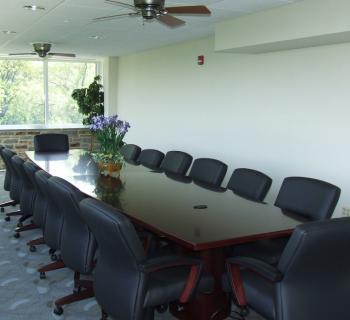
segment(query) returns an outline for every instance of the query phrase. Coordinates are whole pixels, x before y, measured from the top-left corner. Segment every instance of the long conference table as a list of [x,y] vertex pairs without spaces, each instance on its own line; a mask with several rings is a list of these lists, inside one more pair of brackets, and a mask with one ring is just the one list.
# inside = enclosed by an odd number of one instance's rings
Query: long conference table
[[269,194],[263,203],[254,202],[241,197],[228,190],[210,190],[188,181],[140,166],[126,163],[122,168],[119,179],[101,176],[96,165],[87,151],[76,149],[65,153],[36,153],[32,151],[26,152],[28,158],[44,170],[52,175],[60,177],[71,183],[88,196],[98,199],[110,204],[126,215],[135,223],[163,237],[174,243],[180,253],[201,258],[204,262],[207,271],[211,273],[215,279],[214,291],[210,294],[200,294],[190,303],[181,308],[171,306],[170,310],[176,318],[196,320],[223,319],[228,315],[230,302],[226,294],[221,291],[221,277],[225,268],[224,262],[229,246],[250,242],[260,239],[273,238],[289,235],[295,227],[304,221],[292,213],[283,211],[273,205],[275,199]]

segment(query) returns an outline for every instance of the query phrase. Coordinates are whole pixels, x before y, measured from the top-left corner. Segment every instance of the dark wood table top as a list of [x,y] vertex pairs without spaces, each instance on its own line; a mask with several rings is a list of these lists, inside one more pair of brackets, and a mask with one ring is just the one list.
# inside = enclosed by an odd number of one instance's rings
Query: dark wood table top
[[[198,251],[252,241],[256,239],[277,237],[289,234],[302,221],[292,214],[286,214],[272,204],[274,200],[269,194],[265,203],[253,202],[238,196],[229,190],[222,192],[213,191],[200,187],[192,182],[186,183],[177,181],[168,177],[164,173],[156,172],[146,168],[129,164],[125,164],[118,179],[101,176],[88,152],[81,150],[71,150],[67,153],[52,153],[48,154],[31,152],[27,152],[27,156],[40,167],[51,174],[65,179],[89,196],[99,199],[112,205],[143,226],[159,234],[164,235],[176,242],[192,250]],[[200,209],[195,206],[206,206]]]

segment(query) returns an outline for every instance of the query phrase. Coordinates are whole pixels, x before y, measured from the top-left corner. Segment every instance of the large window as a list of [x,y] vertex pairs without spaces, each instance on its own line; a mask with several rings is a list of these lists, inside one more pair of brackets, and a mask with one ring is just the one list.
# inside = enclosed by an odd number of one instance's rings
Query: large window
[[88,86],[93,80],[96,74],[97,63],[93,62],[78,62],[46,60],[37,61],[0,59],[0,125],[29,125],[33,124],[52,125],[82,124],[82,116],[78,111],[77,103],[71,98],[71,94],[74,89]]

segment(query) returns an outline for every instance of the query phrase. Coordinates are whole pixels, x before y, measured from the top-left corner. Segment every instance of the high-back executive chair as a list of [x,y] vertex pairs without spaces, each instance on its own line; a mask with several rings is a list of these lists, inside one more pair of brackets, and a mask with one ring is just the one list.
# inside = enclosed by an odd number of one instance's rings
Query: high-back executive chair
[[[4,189],[5,191],[9,191],[11,190],[12,170],[9,164],[8,163],[8,159],[4,156],[2,152],[5,148],[3,145],[0,145],[0,156],[3,161],[6,170],[5,170]],[[1,213],[5,211],[4,208],[10,206],[14,206],[17,204],[16,201],[15,201],[11,199],[11,200],[1,203],[0,204]]]
[[127,162],[136,162],[141,152],[141,148],[138,146],[134,144],[126,144],[121,148],[121,152],[124,158]]
[[40,274],[41,279],[46,279],[46,272],[61,269],[66,267],[62,260],[60,255],[56,253],[61,247],[62,232],[64,219],[62,211],[58,208],[55,201],[53,201],[51,194],[49,191],[48,181],[52,176],[46,172],[42,170],[35,173],[35,178],[43,196],[46,198],[47,204],[45,224],[43,230],[43,242],[50,248],[49,253],[53,262],[39,267],[37,270]]
[[[33,163],[29,161],[25,161],[23,165],[24,170],[28,177],[35,191],[36,196],[33,207],[33,225],[43,230],[45,226],[46,216],[48,203],[47,199],[44,195],[36,179],[36,172],[40,170],[38,166]],[[36,245],[44,244],[44,237],[37,238],[39,239],[32,240],[27,243],[30,247],[31,252],[36,252]],[[48,178],[51,176],[48,174],[43,174]]]
[[69,151],[69,142],[68,135],[64,134],[59,134],[49,133],[47,134],[42,134],[34,136],[34,148],[35,152],[65,152]]
[[62,236],[60,248],[61,252],[61,258],[66,267],[70,268],[74,273],[74,292],[71,294],[55,301],[55,306],[54,313],[58,315],[62,315],[63,311],[62,306],[74,302],[93,297],[92,281],[80,280],[80,275],[90,275],[93,269],[96,247],[96,242],[94,237],[86,224],[81,218],[79,202],[87,197],[84,194],[70,183],[58,177],[51,177],[48,181],[49,194],[51,195],[52,199],[59,211],[63,213],[64,221],[62,231]]
[[271,178],[265,174],[259,171],[251,169],[245,168],[239,168],[234,170],[233,174],[232,174],[227,186],[227,189],[232,190],[236,194],[243,197],[254,201],[263,202],[271,186],[272,182]]
[[153,149],[146,149],[142,150],[138,158],[137,162],[146,167],[152,169],[159,169],[159,167],[164,157],[163,153],[157,150]]
[[[327,182],[311,178],[303,177],[286,177],[283,182],[275,202],[275,205],[283,210],[287,214],[290,212],[308,221],[313,221],[329,219],[333,213],[340,196],[341,190],[336,186]],[[274,265],[277,264],[284,249],[290,237],[281,237],[283,238],[261,240],[248,244],[238,245],[233,248],[233,254],[254,257]]]
[[189,175],[193,180],[196,183],[204,187],[220,188],[222,182],[224,178],[227,171],[227,165],[219,160],[208,158],[199,158],[194,161],[191,169]]
[[[20,195],[23,187],[23,183],[22,181],[14,171],[13,165],[11,159],[16,153],[7,148],[3,148],[1,151],[1,155],[6,167],[6,171],[9,171],[10,173],[11,178],[10,183],[10,193],[9,193],[11,201],[1,204],[2,208],[1,207],[1,211],[5,211],[3,207],[11,205],[15,206],[15,205],[19,204],[20,200]],[[5,221],[10,221],[12,215],[13,216],[20,216],[21,214],[20,210],[15,210],[17,211],[11,212],[6,214]]]
[[240,308],[240,313],[244,317],[248,313],[247,306],[252,309],[268,320],[327,320],[331,319],[344,320],[349,319],[349,305],[348,298],[350,294],[350,279],[349,275],[350,263],[349,247],[350,239],[350,218],[339,218],[329,220],[307,223],[296,227],[284,250],[277,266],[272,266],[261,260],[241,256],[228,259],[226,264],[227,274],[223,279],[223,289],[234,293],[236,302]]
[[192,162],[193,158],[192,156],[187,153],[180,151],[170,151],[168,152],[167,152],[162,162],[161,161],[160,169],[165,172],[167,173],[185,176]]
[[80,204],[82,217],[86,222],[97,240],[99,252],[94,274],[94,288],[96,299],[104,311],[115,319],[149,320],[154,318],[154,308],[176,300],[185,303],[197,292],[211,292],[213,284],[213,279],[203,271],[201,261],[196,259],[177,256],[163,256],[151,259],[147,258],[139,238],[133,226],[125,216],[112,207],[94,199],[84,199]]

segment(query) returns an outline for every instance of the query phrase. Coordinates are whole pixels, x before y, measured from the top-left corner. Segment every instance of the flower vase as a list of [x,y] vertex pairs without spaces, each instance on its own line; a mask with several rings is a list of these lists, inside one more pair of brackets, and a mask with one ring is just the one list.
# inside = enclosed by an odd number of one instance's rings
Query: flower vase
[[112,163],[98,162],[98,166],[100,174],[104,176],[109,176],[115,178],[119,178],[123,163]]

